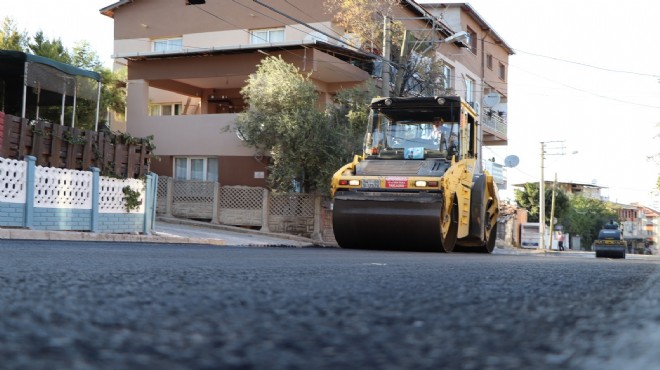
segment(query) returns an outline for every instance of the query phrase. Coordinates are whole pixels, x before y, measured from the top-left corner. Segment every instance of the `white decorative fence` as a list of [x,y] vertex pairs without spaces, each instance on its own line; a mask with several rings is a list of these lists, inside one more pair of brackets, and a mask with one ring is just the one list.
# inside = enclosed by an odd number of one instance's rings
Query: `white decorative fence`
[[47,167],[36,166],[35,174],[34,195],[34,207],[51,208],[92,209],[92,193],[91,195],[93,175],[92,172],[87,172]]
[[127,212],[124,198],[123,189],[125,186],[129,186],[132,190],[140,192],[140,206],[136,209],[131,210],[128,212],[139,213],[144,213],[144,207],[145,185],[143,181],[135,179],[120,179],[105,177],[100,177],[100,196],[99,211],[102,213],[123,213]]
[[246,227],[257,227],[262,230],[310,237],[318,240],[335,241],[326,214],[329,207],[321,207],[321,197],[317,195],[293,193],[287,194],[274,194],[266,189],[259,187],[235,186],[221,186],[217,182],[187,181],[174,180],[168,177],[158,177],[158,215],[207,220],[213,223]]
[[[129,179],[124,180],[99,176],[99,169],[93,168],[89,171],[82,171],[36,166],[34,157],[28,156],[25,161],[19,161],[0,158],[0,227],[21,227],[46,230],[68,230],[119,233],[150,233],[153,228],[153,221],[155,217],[156,191],[157,175],[151,174],[147,175],[145,180]],[[136,208],[127,209],[124,190],[127,186],[139,194]]]
[[24,179],[26,174],[27,165],[25,161],[18,161],[7,159],[0,157],[0,202],[13,203],[25,203],[26,191]]

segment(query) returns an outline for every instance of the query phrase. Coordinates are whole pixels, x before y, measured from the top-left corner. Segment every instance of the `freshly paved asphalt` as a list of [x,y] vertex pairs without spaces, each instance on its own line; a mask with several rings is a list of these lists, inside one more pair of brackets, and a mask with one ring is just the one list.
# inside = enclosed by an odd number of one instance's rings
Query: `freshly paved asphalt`
[[[533,254],[499,250],[493,255],[407,253],[313,248],[308,240],[260,233],[159,223],[156,237],[149,243],[129,243],[117,241],[0,240],[0,369],[417,369],[653,369],[660,363],[660,314],[660,260],[635,256],[625,260],[594,259],[593,253]],[[221,240],[221,244],[253,247],[220,247],[208,240]],[[168,243],[153,243],[161,238]]]
[[656,259],[632,260],[605,260],[586,255],[483,255],[358,251],[323,248],[252,248],[181,244],[0,240],[0,369],[470,369],[650,369],[660,363],[660,316],[657,309],[660,298],[660,262]]

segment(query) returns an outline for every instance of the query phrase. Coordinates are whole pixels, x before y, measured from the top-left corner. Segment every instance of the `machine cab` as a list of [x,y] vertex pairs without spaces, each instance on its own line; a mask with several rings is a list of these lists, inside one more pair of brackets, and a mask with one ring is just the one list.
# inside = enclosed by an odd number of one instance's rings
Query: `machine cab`
[[467,104],[461,101],[460,97],[444,97],[430,98],[377,98],[372,101],[369,119],[369,123],[364,144],[365,159],[418,159],[433,158],[460,159],[474,156],[476,152],[476,115]]

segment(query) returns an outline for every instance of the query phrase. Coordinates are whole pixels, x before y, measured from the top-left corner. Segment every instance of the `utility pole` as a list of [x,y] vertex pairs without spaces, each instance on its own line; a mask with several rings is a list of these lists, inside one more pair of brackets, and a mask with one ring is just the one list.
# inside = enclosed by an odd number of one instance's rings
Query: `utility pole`
[[550,223],[550,235],[549,244],[550,244],[549,248],[552,249],[553,236],[554,224],[555,202],[556,194],[557,179],[557,175],[555,172],[554,185],[553,183],[552,194],[551,206]]
[[[548,141],[546,142],[541,142],[541,173],[539,187],[539,234],[540,232],[539,241],[539,248],[545,250],[545,232],[546,228],[545,221],[545,193],[544,170],[544,163],[545,155],[565,155],[564,141]],[[550,148],[551,153],[546,153],[546,143],[559,143]]]
[[545,144],[545,142],[541,142],[541,174],[539,186],[539,233],[540,237],[539,242],[539,248],[545,251],[545,194],[544,171]]
[[391,46],[391,19],[388,15],[384,15],[383,36],[383,44],[382,67],[382,93],[381,93],[383,97],[390,97],[390,84],[391,78],[390,74],[391,72],[390,68]]

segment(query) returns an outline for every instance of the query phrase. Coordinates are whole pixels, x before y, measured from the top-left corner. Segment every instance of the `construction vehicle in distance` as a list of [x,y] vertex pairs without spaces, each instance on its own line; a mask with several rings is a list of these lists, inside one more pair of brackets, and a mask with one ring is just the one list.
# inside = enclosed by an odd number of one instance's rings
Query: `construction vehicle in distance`
[[336,240],[342,248],[452,252],[457,251],[492,252],[495,245],[499,207],[496,186],[491,175],[482,170],[477,158],[480,129],[475,111],[457,95],[444,97],[378,98],[372,99],[362,155],[356,155],[352,163],[346,164],[335,173],[332,180],[333,210],[333,227]]
[[622,236],[618,223],[611,221],[609,223],[605,224],[599,232],[598,237],[594,242],[594,248],[596,257],[617,258],[625,258],[626,254],[627,244]]

